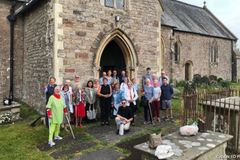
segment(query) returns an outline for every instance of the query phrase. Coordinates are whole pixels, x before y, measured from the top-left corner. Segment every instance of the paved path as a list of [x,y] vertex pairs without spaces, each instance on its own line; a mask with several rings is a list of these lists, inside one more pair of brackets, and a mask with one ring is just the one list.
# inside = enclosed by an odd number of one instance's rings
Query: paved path
[[[146,125],[143,124],[143,116],[139,115],[135,118],[136,126],[131,127],[130,132],[126,133],[123,137],[116,134],[116,128],[113,119],[110,126],[100,126],[99,122],[88,124],[82,129],[77,129],[73,127],[76,134],[76,138],[75,140],[67,133],[62,132],[66,135],[62,141],[56,142],[56,146],[50,148],[46,142],[37,146],[40,151],[48,152],[53,158],[58,159],[63,159],[86,160],[99,160],[99,156],[101,160],[114,160],[126,157],[126,153],[120,152],[122,148],[127,148],[129,151],[134,152],[131,145],[133,145],[135,140],[130,140],[137,137],[140,139],[137,141],[145,141],[147,137],[139,138],[139,135],[145,135],[149,133],[160,131],[160,128],[164,132],[172,132],[173,129],[176,128],[176,124],[171,122],[157,123],[154,125],[150,124]],[[123,141],[124,145],[119,145],[121,141]],[[140,156],[136,154],[135,156]]]

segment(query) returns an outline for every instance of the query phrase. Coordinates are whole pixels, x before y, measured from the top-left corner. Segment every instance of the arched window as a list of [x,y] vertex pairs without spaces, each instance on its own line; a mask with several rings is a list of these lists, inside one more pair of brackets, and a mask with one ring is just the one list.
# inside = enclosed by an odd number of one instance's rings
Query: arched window
[[119,9],[124,9],[125,7],[125,0],[105,0],[105,6]]
[[175,62],[179,62],[180,60],[180,52],[181,54],[180,42],[175,42],[174,47],[174,60]]
[[218,46],[216,41],[214,40],[211,46],[210,53],[210,62],[213,63],[218,63]]

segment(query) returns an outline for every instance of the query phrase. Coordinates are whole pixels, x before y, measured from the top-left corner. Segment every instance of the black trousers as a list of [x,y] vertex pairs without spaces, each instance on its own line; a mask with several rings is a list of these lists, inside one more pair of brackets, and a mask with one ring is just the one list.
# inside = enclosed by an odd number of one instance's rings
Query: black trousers
[[136,112],[137,108],[136,104],[135,106],[133,102],[131,102],[129,108],[130,106],[131,111],[133,115],[133,121],[130,123],[134,123],[134,116]]
[[[151,104],[148,103],[148,102],[143,106],[144,107],[144,118],[146,122],[148,122],[148,116],[150,121],[152,122],[151,116],[150,115],[149,105],[151,106]],[[148,105],[149,104],[149,105]]]
[[100,98],[100,102],[101,116],[101,122],[109,122],[109,117],[111,105],[111,100],[110,100],[106,98],[102,98],[101,100]]
[[46,110],[45,113],[45,123],[47,128],[49,128],[49,120],[48,115]]

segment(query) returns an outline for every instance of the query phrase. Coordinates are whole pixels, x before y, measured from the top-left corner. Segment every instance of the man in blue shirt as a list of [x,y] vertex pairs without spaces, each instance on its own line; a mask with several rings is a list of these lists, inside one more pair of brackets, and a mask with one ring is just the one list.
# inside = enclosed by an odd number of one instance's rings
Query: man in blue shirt
[[173,93],[173,89],[172,86],[169,85],[168,80],[165,76],[163,79],[163,83],[161,87],[162,95],[161,93],[162,107],[165,111],[165,118],[164,118],[167,122],[169,119],[169,115],[171,120],[173,119],[172,112],[172,105],[171,101]]
[[151,82],[152,80],[151,68],[149,67],[145,70],[147,71],[146,75],[143,76],[142,81],[142,86],[145,86],[146,85],[146,81],[148,78]]

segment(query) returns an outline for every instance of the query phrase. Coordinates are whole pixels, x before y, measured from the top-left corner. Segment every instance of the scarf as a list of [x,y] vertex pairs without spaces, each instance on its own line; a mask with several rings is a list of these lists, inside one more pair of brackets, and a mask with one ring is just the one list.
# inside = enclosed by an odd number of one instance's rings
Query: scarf
[[58,99],[60,99],[60,94],[55,94],[54,92],[53,96]]

